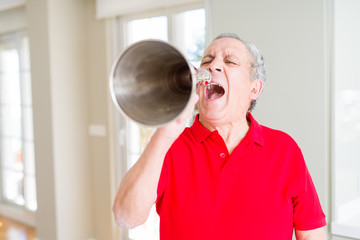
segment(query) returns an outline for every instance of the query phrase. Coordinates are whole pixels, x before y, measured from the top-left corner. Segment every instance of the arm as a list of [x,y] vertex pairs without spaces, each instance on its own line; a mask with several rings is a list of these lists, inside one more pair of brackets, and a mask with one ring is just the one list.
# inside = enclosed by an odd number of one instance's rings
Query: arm
[[148,216],[152,206],[156,200],[157,196],[157,188],[165,155],[172,144],[184,129],[186,125],[186,121],[193,111],[198,98],[196,94],[192,102],[184,112],[177,120],[170,123],[164,127],[157,129],[141,156],[135,164],[126,174],[120,184],[113,206],[113,211],[116,222],[119,226],[127,228],[133,228],[144,223]]
[[159,128],[154,134],[143,153],[135,164],[126,174],[122,180],[117,193],[113,206],[113,211],[116,222],[119,226],[127,228],[133,228],[144,223],[147,218],[151,208],[157,197],[157,186],[161,171],[164,157],[169,147],[169,143],[172,143],[171,139],[166,139],[165,134],[164,136]]
[[320,227],[322,228],[319,228],[312,230],[305,231],[295,230],[296,239],[299,240],[326,240],[325,232],[324,227]]

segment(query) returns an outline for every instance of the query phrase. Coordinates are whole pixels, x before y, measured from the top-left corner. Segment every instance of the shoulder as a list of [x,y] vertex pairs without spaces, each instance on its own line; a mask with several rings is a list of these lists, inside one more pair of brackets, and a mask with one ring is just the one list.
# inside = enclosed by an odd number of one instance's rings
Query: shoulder
[[293,138],[287,133],[283,131],[274,129],[268,127],[262,126],[263,132],[265,150],[267,153],[272,164],[270,165],[275,167],[274,171],[280,174],[288,176],[288,180],[289,178],[291,183],[301,183],[295,188],[298,189],[298,186],[302,186],[304,180],[307,172],[307,169],[304,157],[301,149]]
[[194,139],[193,132],[192,134],[191,128],[188,127],[187,126],[179,136],[177,140],[180,141],[178,140],[183,141],[189,141],[189,140],[193,141]]
[[192,133],[191,129],[187,127],[184,130],[174,142],[170,148],[170,150],[176,150],[176,151],[180,149],[192,148],[192,147],[196,142],[196,140]]
[[255,141],[259,143],[261,145],[272,148],[277,145],[287,146],[291,145],[293,146],[297,146],[296,142],[295,141],[290,135],[283,131],[275,129],[259,124],[250,113],[249,115],[248,113],[247,118],[251,122],[250,129],[248,133],[249,136],[255,139]]
[[297,146],[297,144],[293,137],[291,136],[287,133],[283,131],[271,128],[261,125],[262,130],[264,139],[268,141],[275,142],[287,143],[288,144]]
[[281,158],[278,159],[289,160],[298,162],[298,164],[303,165],[304,163],[303,154],[301,149],[297,143],[292,136],[285,132],[280,130],[270,128],[265,126],[261,126],[263,134],[264,144],[266,150],[270,153]]

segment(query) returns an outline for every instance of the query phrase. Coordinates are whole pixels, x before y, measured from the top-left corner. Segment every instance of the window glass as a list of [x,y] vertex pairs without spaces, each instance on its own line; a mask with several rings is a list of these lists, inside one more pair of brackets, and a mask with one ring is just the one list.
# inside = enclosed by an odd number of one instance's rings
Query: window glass
[[3,105],[1,110],[2,122],[1,120],[2,135],[5,137],[18,137],[20,138],[22,134],[21,131],[21,109],[20,105]]
[[31,86],[29,48],[28,37],[22,33],[16,33],[0,36],[0,164],[1,187],[0,192],[1,197],[0,200],[6,203],[23,207],[29,210],[35,211],[37,206],[36,201],[35,176],[35,164],[33,134],[33,116],[31,94]]
[[27,209],[32,210],[30,211],[35,211],[37,208],[36,191],[36,187],[35,176],[28,175],[25,179],[25,201]]
[[23,193],[24,191],[23,181],[24,177],[23,173],[17,171],[9,170],[4,170],[2,174],[3,176],[3,183],[2,185],[4,198],[19,205],[24,205],[25,202]]
[[158,17],[148,18],[133,20],[129,22],[128,21],[127,27],[128,31],[127,35],[128,37],[127,41],[128,45],[141,40],[150,38],[153,39],[157,39],[165,41],[169,40],[168,39],[168,34],[167,17],[165,16],[160,16]]
[[22,142],[20,138],[11,138],[5,137],[1,142],[2,155],[1,153],[2,161],[2,167],[6,169],[10,169],[15,170],[20,172],[23,170],[22,147]]
[[20,89],[19,66],[19,58],[17,50],[15,45],[11,43],[4,43],[0,45],[0,61],[1,79],[2,83],[1,90],[2,88],[1,95],[1,102],[4,104],[20,105]]
[[186,49],[186,56],[191,63],[196,67],[199,68],[202,55],[203,55],[205,44],[205,13],[204,9],[195,10],[184,12],[184,27],[185,29],[184,34],[184,38]]
[[333,137],[333,157],[332,182],[333,200],[332,198],[333,212],[331,230],[333,234],[360,239],[360,163],[359,159],[360,133],[360,81],[356,78],[360,73],[358,57],[360,53],[359,43],[360,39],[360,31],[353,31],[358,28],[358,23],[360,20],[360,2],[345,0],[336,0],[334,3],[334,57],[335,55],[333,69],[334,73],[333,94]]

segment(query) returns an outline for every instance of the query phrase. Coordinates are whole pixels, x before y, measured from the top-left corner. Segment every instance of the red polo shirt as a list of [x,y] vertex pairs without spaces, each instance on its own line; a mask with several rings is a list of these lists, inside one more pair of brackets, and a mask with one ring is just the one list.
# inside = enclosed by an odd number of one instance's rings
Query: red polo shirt
[[262,239],[291,240],[293,228],[300,230],[309,230],[321,227],[326,225],[325,216],[321,208],[317,194],[300,149],[291,137],[282,132],[259,125],[249,113],[248,118],[251,123],[250,129],[245,137],[230,155],[222,138],[217,131],[211,132],[202,126],[197,117],[192,127],[186,129],[174,143],[166,155],[158,187],[157,211],[160,217],[160,240],[176,240],[243,239],[247,240]]

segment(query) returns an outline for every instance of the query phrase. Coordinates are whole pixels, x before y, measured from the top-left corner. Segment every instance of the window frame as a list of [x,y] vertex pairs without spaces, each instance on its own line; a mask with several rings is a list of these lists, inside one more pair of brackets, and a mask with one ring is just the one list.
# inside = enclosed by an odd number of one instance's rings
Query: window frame
[[[34,211],[30,210],[27,206],[26,201],[26,186],[25,181],[27,174],[27,165],[24,161],[23,168],[21,172],[23,175],[24,201],[24,205],[17,204],[14,202],[5,198],[3,192],[3,187],[0,183],[0,214],[6,217],[8,217],[20,222],[22,222],[31,226],[35,226],[35,216],[36,210]],[[14,40],[16,47],[20,52],[19,57],[19,78],[20,100],[21,122],[21,132],[24,133],[25,126],[25,122],[24,118],[25,114],[25,109],[29,107],[29,105],[25,105],[23,95],[24,97],[24,75],[23,62],[22,64],[23,58],[24,50],[21,42],[23,37],[27,37],[29,42],[29,38],[26,30],[18,30],[14,31],[5,33],[0,33],[0,41],[3,42]],[[26,139],[23,133],[20,138],[22,149],[22,156],[24,156],[26,151],[25,147],[26,143],[30,141],[34,144],[34,139]],[[2,181],[4,168],[2,162],[2,157],[0,154],[0,180]],[[0,127],[0,142],[3,142],[2,130]],[[31,67],[30,65],[28,70],[30,77],[30,85],[31,83]],[[32,112],[33,111],[32,102],[30,106]],[[34,175],[36,183],[36,172]],[[0,143],[0,153],[2,146]],[[0,112],[0,118],[1,116],[1,110]],[[30,115],[33,117],[33,114]],[[32,128],[33,131],[33,125]]]
[[193,10],[200,9],[205,7],[203,3],[192,3],[194,4],[182,5],[176,7],[160,9],[143,12],[138,12],[140,13],[126,15],[116,18],[116,23],[118,31],[117,32],[117,40],[119,40],[118,44],[115,43],[114,50],[121,50],[121,53],[126,47],[126,41],[128,38],[126,26],[127,22],[138,19],[155,17],[162,16],[166,16],[168,20],[168,43],[176,45],[176,33],[172,30],[176,27],[176,23],[174,20],[176,15],[182,12]]

